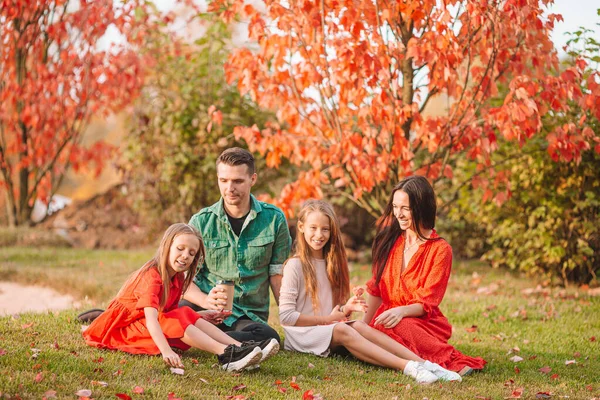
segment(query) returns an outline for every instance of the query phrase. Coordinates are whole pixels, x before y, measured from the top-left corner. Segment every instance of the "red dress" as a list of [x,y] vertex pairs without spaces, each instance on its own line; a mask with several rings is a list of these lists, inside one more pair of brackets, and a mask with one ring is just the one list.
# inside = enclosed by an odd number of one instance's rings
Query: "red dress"
[[[398,238],[391,251],[378,286],[375,275],[367,284],[367,292],[371,295],[382,298],[382,302],[370,323],[372,327],[383,332],[422,358],[439,364],[444,368],[454,371],[459,371],[466,366],[476,369],[482,369],[487,362],[481,358],[475,358],[464,355],[448,343],[452,332],[452,327],[439,308],[446,290],[452,263],[452,248],[444,239],[424,242],[418,249],[408,264],[404,272],[402,272],[402,262],[405,234]],[[375,318],[388,309],[417,303],[422,304],[425,314],[420,317],[405,317],[393,328],[387,329],[380,325],[373,325]],[[439,237],[434,229],[431,238]]]
[[[142,268],[127,281],[105,311],[82,333],[87,344],[95,347],[113,349],[135,354],[161,354],[146,327],[146,320],[144,312],[144,307],[152,307],[158,310],[163,289],[161,276],[156,268],[146,269]],[[170,346],[186,350],[190,347],[180,340],[183,336],[186,328],[197,321],[201,316],[188,307],[178,308],[178,303],[182,293],[184,278],[184,273],[177,273],[170,282],[169,295],[163,311],[158,313],[158,322]]]

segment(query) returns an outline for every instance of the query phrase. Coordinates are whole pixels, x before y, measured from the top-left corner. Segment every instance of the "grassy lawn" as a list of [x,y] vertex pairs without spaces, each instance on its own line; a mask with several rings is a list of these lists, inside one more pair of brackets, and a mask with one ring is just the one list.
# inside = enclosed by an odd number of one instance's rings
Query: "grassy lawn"
[[[283,352],[256,371],[233,374],[214,369],[215,357],[198,351],[188,351],[183,358],[186,367],[184,376],[172,374],[159,357],[136,356],[90,348],[84,345],[74,310],[41,314],[25,314],[0,318],[0,398],[77,398],[76,391],[89,389],[93,398],[116,398],[116,394],[126,394],[134,399],[166,399],[170,397],[213,399],[299,399],[307,391],[326,399],[459,399],[552,398],[587,399],[600,398],[600,297],[590,297],[583,291],[554,288],[535,291],[538,282],[494,270],[475,262],[455,262],[454,270],[442,309],[455,328],[451,343],[466,354],[484,357],[489,363],[483,372],[466,377],[463,382],[420,386],[401,374],[348,359],[326,358]],[[128,275],[152,255],[152,251],[97,251],[51,248],[30,248],[0,247],[0,280],[48,286],[81,299],[88,298],[86,305],[104,307]],[[353,266],[352,277],[354,285],[364,283],[369,274],[369,266]],[[271,307],[272,324],[279,329],[276,309]],[[511,361],[514,356],[522,358],[520,362]]]

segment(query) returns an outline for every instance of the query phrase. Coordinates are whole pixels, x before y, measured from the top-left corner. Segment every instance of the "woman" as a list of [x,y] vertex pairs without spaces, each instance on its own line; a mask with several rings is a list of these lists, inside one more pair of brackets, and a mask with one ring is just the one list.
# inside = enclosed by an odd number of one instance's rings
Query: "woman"
[[401,181],[393,190],[383,215],[378,221],[376,237],[373,246],[373,277],[367,284],[367,290],[370,295],[364,321],[397,341],[421,357],[463,375],[484,367],[486,360],[465,356],[448,343],[453,328],[439,308],[447,287],[452,261],[452,250],[450,245],[435,232],[436,201],[433,189],[425,177],[411,176]]

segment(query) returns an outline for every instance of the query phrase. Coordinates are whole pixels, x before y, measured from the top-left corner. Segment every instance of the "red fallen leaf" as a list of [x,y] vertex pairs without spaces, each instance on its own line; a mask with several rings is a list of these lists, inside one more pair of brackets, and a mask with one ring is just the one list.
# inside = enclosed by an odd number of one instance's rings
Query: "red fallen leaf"
[[591,342],[595,342],[596,341],[596,337],[595,336],[591,336],[593,337],[589,337],[591,338],[589,339]]
[[512,379],[507,380],[509,381],[504,382],[504,386],[508,386],[506,387],[514,385],[515,381]]
[[118,362],[121,364],[126,364],[127,362],[127,360],[123,359],[122,359]]
[[551,396],[553,395],[549,392],[540,392],[536,393],[536,399],[545,399],[553,397]]
[[118,376],[123,374],[123,371],[119,369],[120,370],[115,371],[113,374],[113,376]]
[[79,354],[75,351],[72,351],[69,353],[77,357],[78,355]]
[[322,378],[324,379],[322,380],[331,381],[332,379],[333,378],[326,376]]
[[529,360],[533,360],[537,358],[537,355],[533,355],[528,358]]
[[551,378],[553,380],[555,380],[559,378],[559,375],[555,373],[556,374],[551,375],[550,379]]
[[174,392],[170,392],[169,394],[168,392],[168,400],[183,400],[180,398],[176,397],[175,393]]
[[311,389],[304,392],[303,395],[302,399],[305,400],[312,400],[314,399],[313,390]]
[[92,371],[95,373],[102,373],[104,372],[102,368],[96,368]]
[[506,399],[522,398],[521,397],[524,391],[524,388],[518,388],[514,390],[513,391],[510,396],[505,398]]
[[132,399],[128,394],[122,393],[118,393],[114,395],[120,399],[125,400],[130,400]]
[[34,324],[34,322],[30,322],[32,323],[24,324],[20,327],[23,329],[27,329],[33,326]]
[[60,349],[60,347],[57,341],[55,340],[53,344],[53,347],[58,350]]
[[518,374],[520,373],[520,369],[519,368],[515,366],[514,368],[514,372],[517,374]]
[[35,379],[33,380],[37,383],[39,383],[44,379],[43,374],[44,373],[40,372],[38,374],[37,372]]
[[276,380],[274,384],[277,385],[281,385],[283,382],[280,380]]
[[490,311],[495,309],[498,307],[494,304],[491,305],[487,307],[486,306],[486,310]]
[[466,331],[472,333],[472,332],[476,332],[477,331],[477,327],[476,325],[472,325],[470,328],[466,328]]
[[4,349],[0,349],[0,356],[2,356],[8,354],[8,352]]
[[290,383],[290,387],[291,387],[296,390],[299,391],[297,390],[301,390],[301,389],[297,383],[293,382]]
[[575,352],[573,355],[574,358],[579,358],[581,355],[581,353],[579,352]]
[[541,368],[538,371],[543,373],[546,374],[550,372],[551,370],[552,369],[548,366],[545,366]]
[[594,390],[592,385],[587,385],[586,388],[588,391],[592,391]]
[[246,385],[242,383],[242,384],[237,385],[232,388],[232,391],[237,391],[245,389],[247,387]]
[[143,394],[144,392],[144,388],[143,388],[139,386],[135,386],[133,390],[133,393],[138,394]]
[[32,368],[33,370],[37,370],[42,368],[42,365],[38,363],[39,364],[35,364]]
[[96,359],[92,360],[93,362],[97,363],[101,363],[105,360],[104,359],[103,357],[99,357]]
[[193,358],[191,360],[192,363],[197,365],[198,363],[199,365],[199,361],[197,359]]
[[278,391],[282,393],[286,393],[287,391],[287,389],[280,386],[278,386]]

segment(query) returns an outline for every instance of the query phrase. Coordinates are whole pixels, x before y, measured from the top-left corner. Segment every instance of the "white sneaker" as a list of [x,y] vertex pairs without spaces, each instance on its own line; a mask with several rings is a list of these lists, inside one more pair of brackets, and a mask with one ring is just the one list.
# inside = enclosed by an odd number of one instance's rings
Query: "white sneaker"
[[435,374],[440,381],[462,381],[462,377],[458,373],[445,369],[438,364],[426,360],[423,365],[426,370],[431,372]]
[[438,378],[435,374],[425,369],[423,363],[415,361],[409,361],[406,366],[403,372],[404,374],[413,378],[420,384],[430,384],[436,382]]

